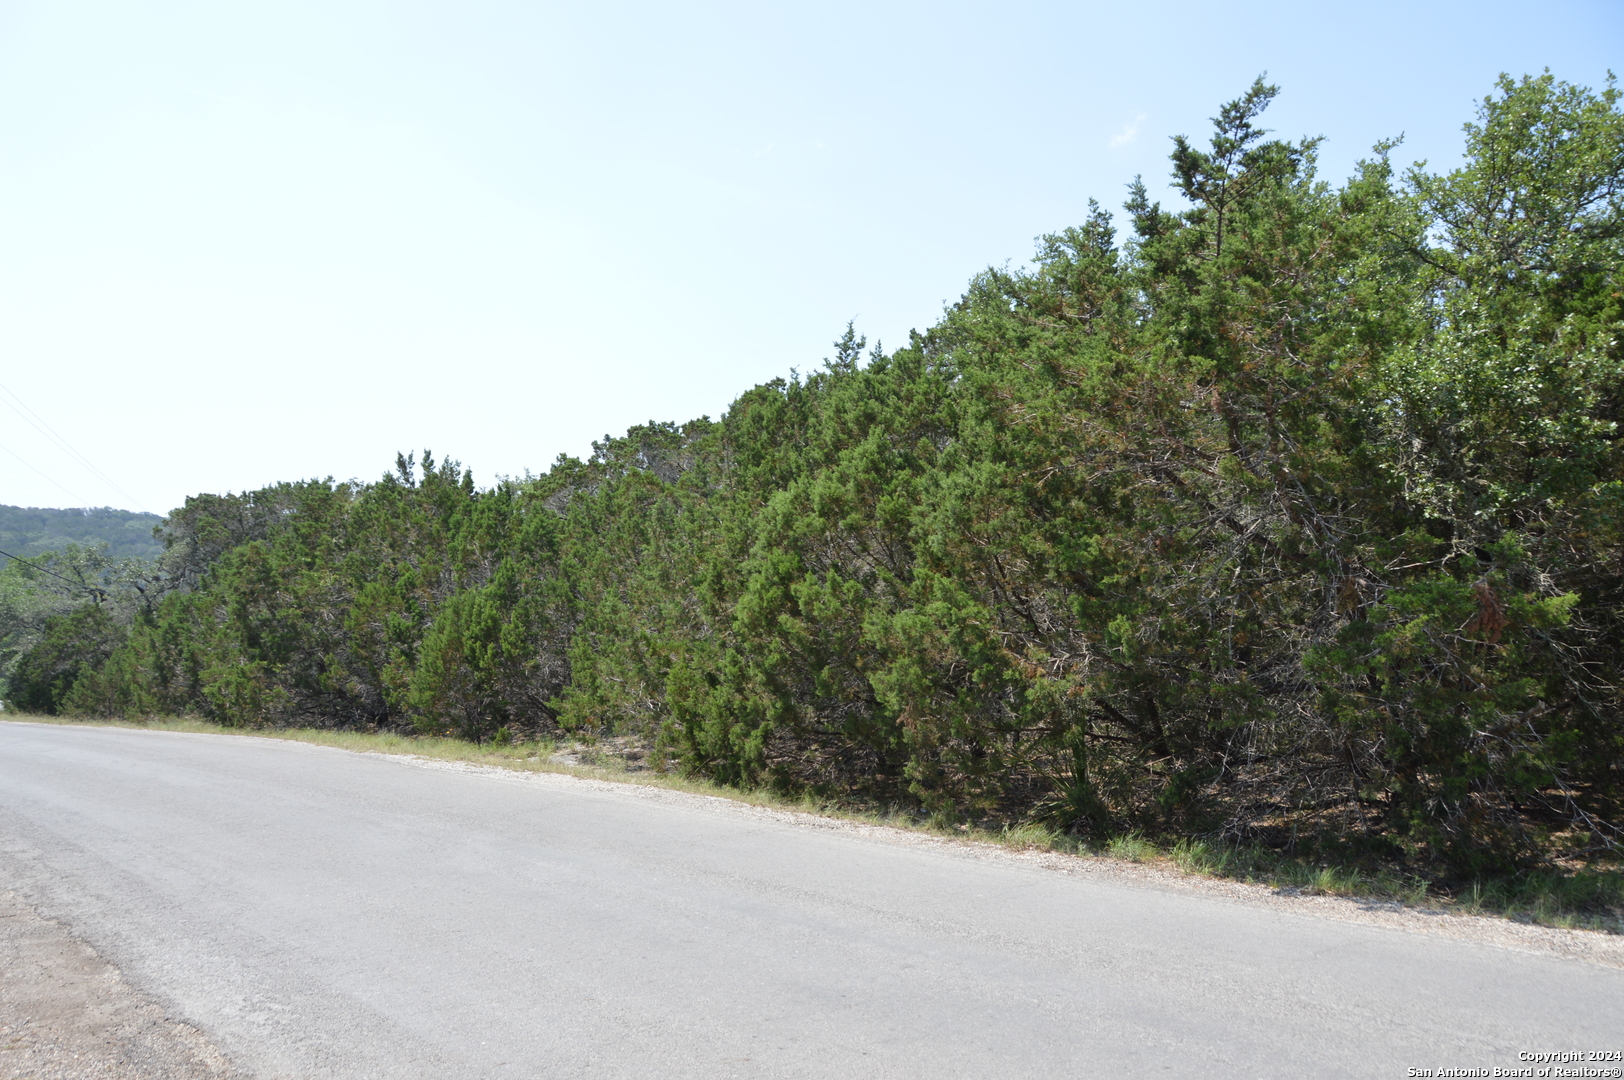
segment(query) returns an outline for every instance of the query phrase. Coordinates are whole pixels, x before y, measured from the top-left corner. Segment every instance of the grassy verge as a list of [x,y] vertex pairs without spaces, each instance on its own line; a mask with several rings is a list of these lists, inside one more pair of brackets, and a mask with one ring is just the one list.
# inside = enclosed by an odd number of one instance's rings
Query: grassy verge
[[477,744],[453,738],[313,729],[231,729],[189,718],[157,718],[139,721],[90,721],[6,713],[0,719],[30,722],[237,735],[289,740],[359,752],[402,754],[530,772],[553,772],[715,796],[747,804],[813,813],[962,839],[994,843],[1014,849],[1113,858],[1206,876],[1262,885],[1291,893],[1371,899],[1461,914],[1495,916],[1541,925],[1624,934],[1624,871],[1602,868],[1538,871],[1482,880],[1451,889],[1417,876],[1309,861],[1269,849],[1217,846],[1200,840],[1178,839],[1165,844],[1132,832],[1096,846],[1036,825],[991,829],[945,826],[904,810],[855,809],[812,798],[787,798],[764,790],[742,790],[647,767],[617,744],[551,740]]
[[1161,861],[1192,873],[1264,884],[1284,891],[1383,900],[1463,914],[1496,916],[1532,924],[1624,934],[1624,874],[1615,868],[1580,867],[1569,870],[1531,870],[1450,887],[1419,876],[1307,861],[1264,848],[1217,847],[1199,840],[1180,839],[1169,845],[1157,845],[1135,835],[1111,840],[1105,847],[1106,853],[1142,861]]

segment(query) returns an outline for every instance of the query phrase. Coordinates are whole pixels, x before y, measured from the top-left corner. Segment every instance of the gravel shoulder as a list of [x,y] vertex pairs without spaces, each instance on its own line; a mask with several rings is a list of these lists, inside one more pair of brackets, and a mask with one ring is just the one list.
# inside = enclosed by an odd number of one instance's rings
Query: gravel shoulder
[[192,1027],[167,1017],[162,1006],[129,985],[116,970],[59,923],[40,918],[13,893],[0,890],[0,1077],[10,1080],[231,1080],[241,1074]]

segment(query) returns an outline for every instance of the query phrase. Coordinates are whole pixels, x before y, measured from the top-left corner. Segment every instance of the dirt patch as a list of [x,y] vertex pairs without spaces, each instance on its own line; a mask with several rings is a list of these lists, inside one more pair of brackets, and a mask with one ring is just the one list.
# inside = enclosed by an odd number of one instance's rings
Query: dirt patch
[[38,917],[14,894],[0,890],[0,1078],[11,1080],[232,1080],[242,1075],[192,1027],[168,1017],[160,1005],[131,987],[114,968],[58,923]]

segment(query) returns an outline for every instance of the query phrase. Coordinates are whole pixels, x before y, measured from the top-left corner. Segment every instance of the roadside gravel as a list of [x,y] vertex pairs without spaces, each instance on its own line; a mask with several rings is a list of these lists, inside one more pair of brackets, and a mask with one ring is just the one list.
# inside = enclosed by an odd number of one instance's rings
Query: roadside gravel
[[132,988],[117,971],[59,923],[39,918],[13,893],[0,891],[0,1077],[12,1080],[233,1080],[240,1074],[191,1026],[169,1019],[161,1005]]

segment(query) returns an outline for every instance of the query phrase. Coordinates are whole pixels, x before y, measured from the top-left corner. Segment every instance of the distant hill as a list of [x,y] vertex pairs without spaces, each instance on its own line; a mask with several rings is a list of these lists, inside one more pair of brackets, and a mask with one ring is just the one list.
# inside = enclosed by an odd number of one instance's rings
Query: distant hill
[[163,519],[159,515],[120,510],[106,507],[58,509],[0,505],[0,549],[17,556],[29,556],[60,548],[72,543],[84,546],[106,540],[111,556],[154,558],[162,552],[162,545],[152,537],[152,529]]

